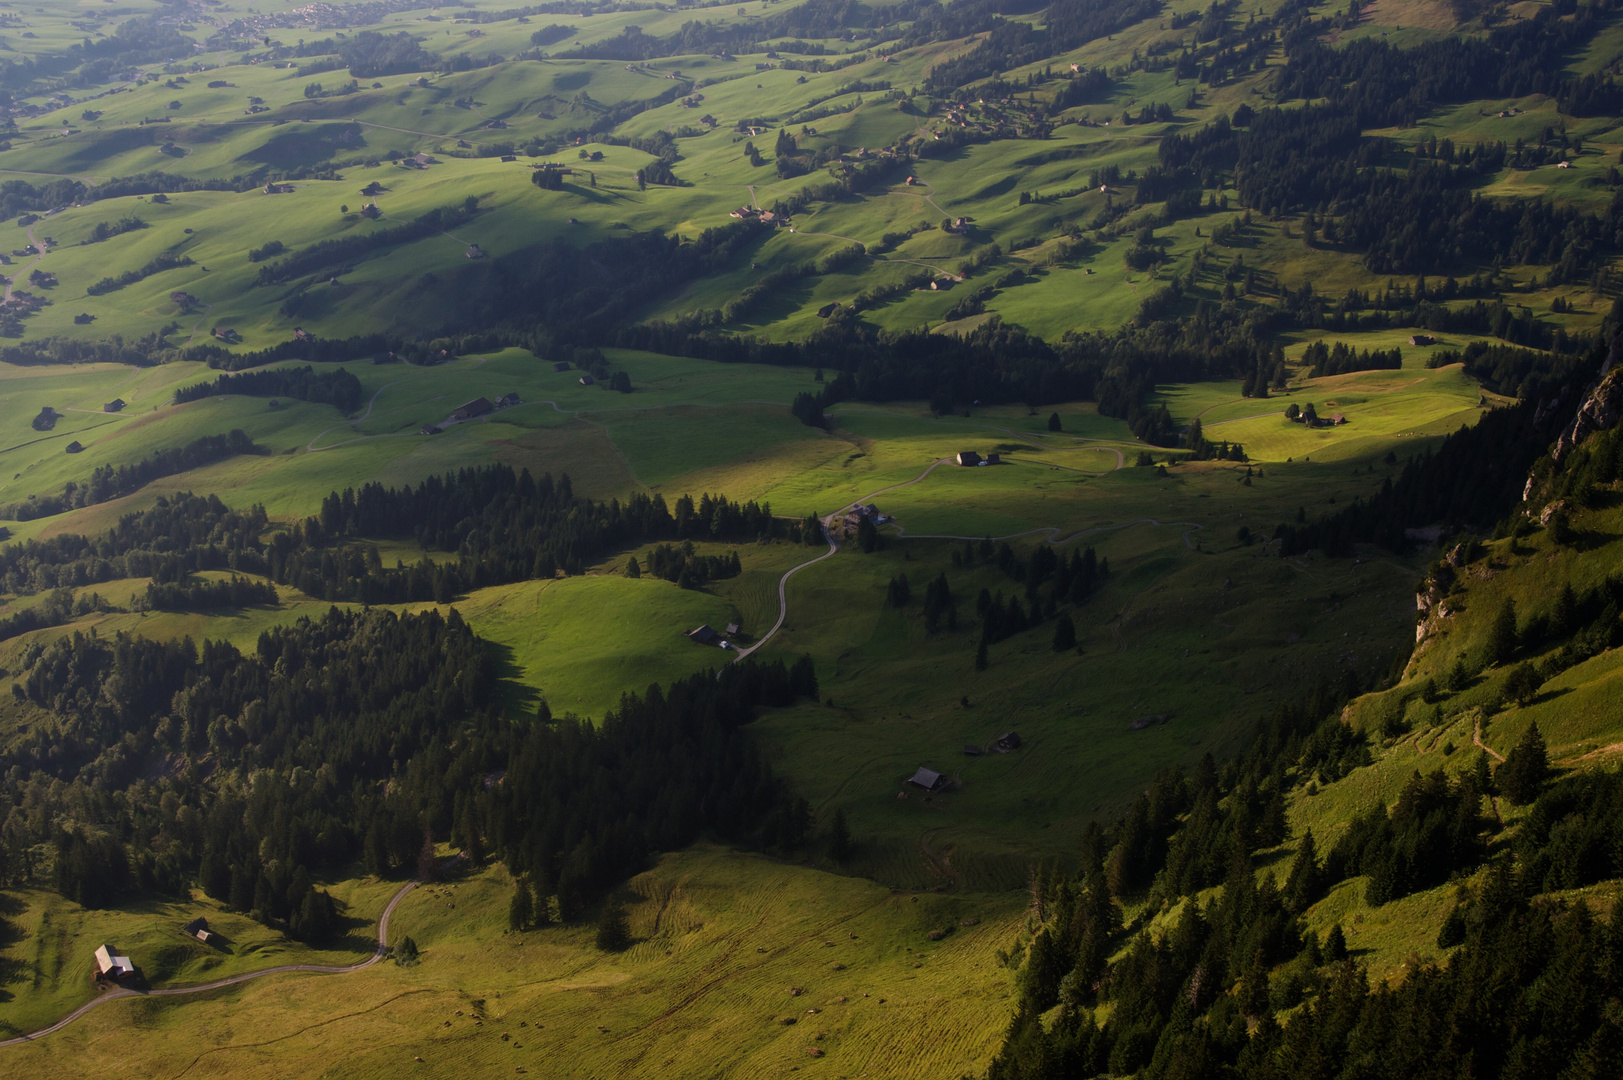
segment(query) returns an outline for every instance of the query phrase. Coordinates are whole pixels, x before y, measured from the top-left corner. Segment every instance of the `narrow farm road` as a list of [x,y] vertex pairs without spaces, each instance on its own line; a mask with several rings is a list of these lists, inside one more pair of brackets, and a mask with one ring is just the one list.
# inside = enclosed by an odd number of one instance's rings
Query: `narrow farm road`
[[851,508],[880,494],[917,483],[926,478],[933,470],[952,459],[944,458],[934,462],[914,479],[890,486],[871,493],[848,504],[823,519],[824,534],[829,546],[827,551],[817,557],[791,568],[782,575],[778,584],[779,616],[771,629],[749,648],[737,652],[733,662],[740,661],[764,645],[783,625],[787,617],[787,602],[786,589],[789,578],[799,571],[833,556],[840,548],[829,523]]
[[187,343],[189,346],[196,336],[212,308],[213,304],[206,304],[203,308],[187,339]]
[[[799,571],[833,556],[840,549],[830,526],[835,519],[855,506],[886,493],[922,482],[937,468],[952,461],[952,458],[942,458],[933,462],[915,478],[875,490],[850,503],[823,519],[825,536],[829,544],[828,552],[785,571],[778,584],[779,616],[772,628],[759,640],[747,649],[737,651],[733,662],[740,661],[760,648],[782,628],[788,612],[786,589],[789,578]],[[1151,518],[1144,518],[1121,524],[1079,530],[1061,537],[1059,527],[1038,528],[988,539],[1005,540],[1047,532],[1046,542],[1056,546],[1093,533],[1119,530],[1142,524],[1158,526],[1167,525],[1184,528],[1182,539],[1187,549],[1194,550],[1189,534],[1203,529],[1202,524],[1186,522],[1164,522]],[[898,524],[896,534],[900,538],[978,540],[983,537],[951,534],[915,534],[908,536]]]
[[35,1032],[0,1042],[0,1048],[22,1044],[42,1038],[66,1027],[93,1009],[113,1000],[134,997],[161,997],[197,994],[224,988],[278,973],[346,974],[366,969],[378,963],[387,955],[388,927],[391,916],[402,899],[420,883],[416,878],[404,884],[389,901],[379,919],[378,944],[373,954],[364,961],[345,966],[306,964],[281,965],[193,986],[145,991],[121,988],[113,990],[87,1003],[53,1025]]
[[[369,418],[378,397],[389,387],[397,384],[401,380],[395,380],[381,386],[372,396],[368,403],[365,413],[353,420],[348,420],[341,424],[332,426],[316,434],[307,445],[307,450],[312,452],[323,449],[332,449],[334,446],[318,447],[314,444],[329,432],[342,427],[350,427],[363,422]],[[333,445],[345,445],[342,443]]]
[[833,556],[838,550],[838,544],[831,531],[824,525],[824,536],[828,543],[828,550],[821,555],[789,569],[781,577],[778,584],[779,614],[778,619],[767,633],[747,649],[738,650],[733,662],[741,661],[761,647],[780,630],[787,618],[787,606],[786,589],[789,579],[800,570]]

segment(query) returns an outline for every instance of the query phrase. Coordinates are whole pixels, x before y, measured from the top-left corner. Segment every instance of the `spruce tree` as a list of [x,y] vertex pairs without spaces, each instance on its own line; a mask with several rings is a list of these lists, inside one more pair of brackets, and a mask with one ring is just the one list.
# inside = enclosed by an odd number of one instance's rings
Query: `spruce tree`
[[641,577],[641,568],[638,561],[634,555],[629,560],[625,573],[628,578],[637,579]]
[[1289,872],[1284,889],[1284,905],[1287,911],[1299,916],[1319,898],[1322,873],[1318,863],[1314,836],[1309,828],[1305,833]]
[[1341,925],[1338,923],[1333,926],[1326,936],[1322,952],[1325,958],[1333,963],[1347,959],[1349,952]]
[[877,529],[869,517],[864,516],[859,520],[856,537],[858,546],[863,553],[872,553],[881,547],[881,539]]
[[1062,430],[1062,425],[1058,412],[1053,412],[1049,417],[1047,423],[1047,429],[1051,432],[1058,432]]
[[978,643],[975,660],[975,667],[977,671],[984,671],[988,665],[988,652],[987,643],[984,637]]
[[1517,616],[1514,601],[1507,597],[1503,602],[1495,615],[1490,631],[1487,647],[1487,661],[1489,665],[1507,662],[1515,653],[1517,646]]
[[431,832],[425,830],[422,844],[417,857],[417,879],[425,884],[437,880],[437,870],[438,866],[434,843]]
[[1074,649],[1077,644],[1076,632],[1072,618],[1069,614],[1061,614],[1056,621],[1052,646],[1055,652],[1065,652]]
[[827,846],[828,857],[837,864],[843,864],[851,854],[852,838],[843,811],[837,809],[830,825]]
[[1463,655],[1455,660],[1447,675],[1447,686],[1450,692],[1458,692],[1464,690],[1470,683],[1473,676]]
[[631,940],[628,922],[623,907],[617,902],[611,900],[606,902],[599,919],[596,934],[596,945],[601,951],[612,952],[619,952],[629,947]]
[[1534,801],[1540,793],[1550,771],[1546,746],[1536,722],[1531,725],[1500,767],[1495,780],[1508,800],[1515,805],[1525,805]]
[[1462,944],[1466,939],[1468,928],[1466,920],[1460,907],[1456,905],[1445,919],[1439,931],[1437,942],[1438,948],[1449,948]]
[[518,931],[525,929],[532,923],[534,916],[534,904],[529,883],[521,878],[516,883],[513,897],[510,904],[508,918],[510,931]]

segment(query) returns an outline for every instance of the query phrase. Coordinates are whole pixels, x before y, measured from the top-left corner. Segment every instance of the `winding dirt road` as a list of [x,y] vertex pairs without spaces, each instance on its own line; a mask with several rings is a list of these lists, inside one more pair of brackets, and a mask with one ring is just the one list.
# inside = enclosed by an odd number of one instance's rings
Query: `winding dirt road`
[[824,536],[828,543],[828,550],[817,557],[791,568],[783,574],[778,583],[778,593],[780,612],[777,620],[769,631],[747,649],[737,650],[733,663],[741,661],[760,648],[781,629],[787,617],[787,605],[786,588],[789,578],[799,571],[833,556],[838,550],[838,544],[831,531],[824,525]]
[[35,1032],[0,1042],[0,1048],[31,1042],[63,1029],[90,1011],[111,1001],[134,997],[166,997],[204,993],[280,973],[345,974],[363,970],[377,964],[387,955],[388,925],[395,908],[403,898],[420,883],[416,878],[405,884],[390,900],[379,918],[377,947],[369,959],[347,966],[304,964],[282,965],[242,974],[194,986],[144,991],[124,988],[114,989],[90,1001],[51,1026]]
[[[915,478],[872,491],[822,519],[824,534],[829,546],[827,551],[817,557],[792,567],[783,574],[778,583],[779,615],[771,629],[749,648],[736,651],[733,662],[738,662],[759,649],[780,630],[787,618],[787,585],[790,578],[801,570],[823,561],[837,553],[839,546],[829,525],[836,519],[858,505],[872,500],[877,496],[922,482],[936,469],[952,462],[952,457],[935,460]],[[904,539],[1005,540],[1045,533],[1047,544],[1058,546],[1090,534],[1124,529],[1143,524],[1184,528],[1182,539],[1187,549],[1195,549],[1189,537],[1194,532],[1204,530],[1204,525],[1187,522],[1164,522],[1151,518],[1141,518],[1118,525],[1109,525],[1079,530],[1060,537],[1060,527],[1042,527],[996,537],[985,537],[950,534],[907,534],[902,526],[897,525],[895,535]],[[1117,451],[1119,469],[1121,454]]]

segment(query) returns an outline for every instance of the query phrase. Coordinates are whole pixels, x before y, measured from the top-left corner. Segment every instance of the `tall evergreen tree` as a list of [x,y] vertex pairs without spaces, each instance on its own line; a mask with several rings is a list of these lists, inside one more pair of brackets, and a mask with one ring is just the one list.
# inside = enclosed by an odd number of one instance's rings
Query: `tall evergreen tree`
[[631,946],[631,939],[628,921],[624,909],[617,901],[610,900],[605,902],[597,926],[595,941],[597,949],[608,952],[620,952]]
[[528,927],[534,920],[535,907],[530,885],[526,880],[521,878],[516,881],[513,896],[509,906],[508,920],[510,930],[519,931]]
[[837,809],[830,824],[827,845],[828,857],[837,864],[843,864],[851,855],[852,840],[848,825],[842,809]]
[[1496,613],[1492,622],[1486,648],[1488,665],[1505,663],[1512,658],[1517,648],[1518,640],[1516,607],[1513,599],[1507,597],[1502,603]]
[[1550,772],[1547,750],[1536,721],[1531,724],[1520,740],[1507,756],[1495,778],[1500,789],[1513,805],[1526,805],[1537,799]]
[[1286,910],[1299,916],[1319,898],[1321,888],[1322,872],[1318,862],[1315,842],[1311,828],[1305,832],[1289,872],[1284,888],[1284,903]]
[[1077,640],[1074,622],[1069,614],[1061,614],[1056,620],[1052,646],[1053,650],[1057,652],[1065,652],[1074,649],[1077,644]]

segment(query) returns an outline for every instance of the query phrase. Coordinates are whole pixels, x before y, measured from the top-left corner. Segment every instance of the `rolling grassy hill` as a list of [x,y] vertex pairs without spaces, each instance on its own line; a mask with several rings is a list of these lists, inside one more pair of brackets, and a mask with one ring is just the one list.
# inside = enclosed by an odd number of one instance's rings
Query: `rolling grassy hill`
[[[1506,704],[1511,664],[1476,664],[1502,601],[1542,617],[1565,582],[1580,591],[1612,573],[1618,513],[1608,493],[1574,517],[1575,541],[1532,530],[1486,542],[1415,651],[1413,585],[1439,553],[1280,556],[1275,525],[1316,520],[1376,492],[1452,432],[1515,400],[1428,356],[1509,334],[1356,324],[1369,294],[1417,288],[1420,275],[1374,273],[1362,252],[1317,233],[1340,208],[1244,209],[1232,167],[1199,179],[1200,210],[1177,210],[1144,188],[1167,140],[1272,104],[1290,58],[1273,44],[1221,79],[1179,72],[1249,40],[1238,11],[1198,39],[1203,3],[1177,0],[1151,19],[942,93],[927,90],[931,70],[970,50],[971,38],[919,40],[875,3],[847,36],[765,36],[748,51],[592,59],[631,28],[669,39],[694,18],[744,27],[811,4],[773,3],[519,16],[482,0],[452,9],[374,9],[378,22],[285,4],[188,9],[165,24],[201,48],[130,62],[99,82],[19,81],[0,180],[80,179],[83,193],[38,221],[0,221],[0,251],[11,251],[12,286],[50,301],[6,333],[149,343],[158,365],[0,366],[0,505],[23,503],[200,437],[242,429],[262,451],[160,478],[110,502],[5,525],[10,540],[99,533],[173,492],[216,493],[232,507],[264,506],[277,529],[316,512],[330,490],[407,483],[493,461],[570,478],[578,496],[717,492],[796,519],[871,500],[892,519],[872,555],[854,545],[788,579],[785,623],[760,657],[815,663],[818,699],[764,711],[750,735],[812,815],[806,867],[707,845],[662,857],[624,888],[635,946],[599,954],[584,926],[505,933],[512,879],[499,864],[409,896],[395,925],[425,949],[422,963],[327,979],[272,978],[196,1000],[121,1001],[7,1057],[9,1076],[136,1059],[156,1072],[361,1075],[507,1068],[558,1075],[979,1072],[1004,1039],[1024,951],[1041,927],[1022,892],[1036,863],[1071,870],[1088,826],[1118,820],[1159,771],[1244,753],[1258,721],[1327,678],[1385,687],[1350,703],[1344,719],[1370,739],[1371,763],[1291,790],[1286,841],[1254,858],[1258,874],[1282,876],[1307,828],[1326,851],[1358,813],[1397,801],[1416,769],[1459,777],[1509,753],[1536,720],[1560,769],[1610,769],[1619,746],[1615,649],[1550,675],[1532,698]],[[599,243],[656,234],[690,245],[740,206],[800,203],[790,228],[763,231],[710,271],[626,298],[627,322],[680,322],[772,342],[807,342],[847,319],[875,334],[966,334],[1004,323],[1080,350],[1154,348],[1284,350],[1287,389],[1256,399],[1218,362],[1204,381],[1150,379],[1138,404],[1244,448],[1248,461],[1196,461],[1186,449],[1147,445],[1097,401],[839,400],[821,429],[794,421],[788,403],[829,385],[805,367],[703,361],[579,340],[470,348],[435,365],[341,361],[362,386],[359,409],[238,394],[174,404],[175,391],[219,374],[176,351],[233,328],[236,355],[290,340],[296,325],[322,339],[489,329],[500,271],[564,251],[612,290],[631,268],[601,265]],[[597,721],[628,693],[718,666],[729,657],[678,636],[698,623],[742,622],[746,644],[777,621],[779,578],[822,550],[781,541],[698,545],[701,555],[738,551],[744,572],[694,591],[624,571],[641,546],[615,551],[576,576],[475,589],[437,610],[455,610],[492,647],[508,718],[528,724],[538,702]],[[354,869],[329,881],[349,936],[317,951],[211,901],[143,894],[114,910],[86,910],[42,888],[52,853],[39,844],[33,882],[7,898],[0,1004],[11,1031],[33,1029],[88,999],[86,949],[114,938],[167,987],[281,962],[358,957],[391,885]],[[1623,138],[1612,115],[1573,116],[1540,95],[1440,103],[1406,126],[1363,129],[1394,176],[1418,168],[1428,140],[1555,147],[1567,167],[1506,165],[1469,181],[1477,195],[1607,213]],[[1490,871],[1476,866],[1447,884],[1374,905],[1362,876],[1337,883],[1301,916],[1317,936],[1338,925],[1374,979],[1398,981],[1435,957],[1441,921]],[[264,632],[330,606],[284,585],[274,606],[170,612],[135,611],[148,578],[88,587],[114,606],[0,644],[1,680],[23,679],[40,645],[73,632],[223,640],[252,651]],[[1543,256],[1501,265],[1460,255],[1445,270],[1544,331],[1584,336],[1611,327],[1618,252],[1602,245],[1581,274]],[[1067,607],[1077,644],[1056,651],[1052,617],[977,652],[979,594],[1027,598],[1026,584],[976,555],[981,539],[1007,540],[1014,560],[1093,547],[1111,572],[1087,600]],[[105,12],[57,5],[6,20],[3,57],[43,61],[167,7],[139,0]],[[371,248],[266,286],[250,249],[369,237],[473,198],[478,209],[443,233]],[[435,64],[358,80],[292,45],[369,30],[417,36]],[[1410,48],[1464,31],[1443,6],[1402,0],[1321,33],[1336,48],[1379,37]],[[1313,378],[1302,354],[1317,341],[1403,351],[1402,368]],[[0,696],[0,745],[17,749],[58,719],[15,695]],[[1611,18],[1570,61],[1570,75],[1614,73],[1623,33]],[[578,344],[632,382],[627,395],[554,368]],[[203,910],[228,930],[229,951],[212,956],[173,936],[173,925]],[[919,598],[938,575],[951,585],[959,626],[927,630]],[[1122,896],[1130,927],[1171,931],[1184,909]],[[523,403],[425,436],[465,400],[509,393]],[[1051,112],[1072,67],[1109,69],[1098,93]],[[780,130],[826,160],[781,177],[772,156]],[[1530,811],[1497,801],[1491,852],[1512,849]],[[97,189],[145,172],[165,175],[175,190],[100,198]],[[0,594],[0,619],[43,603],[47,590],[19,581]],[[1320,430],[1285,421],[1285,405],[1310,403],[1349,422]],[[823,839],[838,813],[855,839],[842,867],[823,857]],[[168,256],[191,260],[94,296],[88,288]],[[1612,910],[1616,881],[1549,893]],[[950,788],[927,796],[905,783],[921,764],[949,775]],[[537,28],[564,18],[574,33],[523,57]],[[963,449],[1003,455],[995,469],[937,465]],[[814,191],[877,159],[888,163],[848,192]],[[558,191],[530,183],[545,161],[575,170]],[[1011,729],[1023,736],[1018,752],[965,755]],[[383,564],[424,557],[410,540],[378,544]],[[964,278],[945,290],[902,286],[921,271]],[[775,287],[725,318],[720,312],[772,273]],[[1543,639],[1515,659],[1546,665],[1563,642]],[[131,217],[146,225],[93,243],[96,227]],[[887,585],[906,574],[914,600],[886,608]],[[680,184],[641,183],[663,155]],[[863,254],[829,270],[813,265],[855,243]],[[62,414],[49,432],[30,425],[46,405]],[[1452,686],[1461,656],[1480,669]],[[1477,296],[1438,304],[1457,317]],[[1496,12],[1517,23],[1540,4]]]

